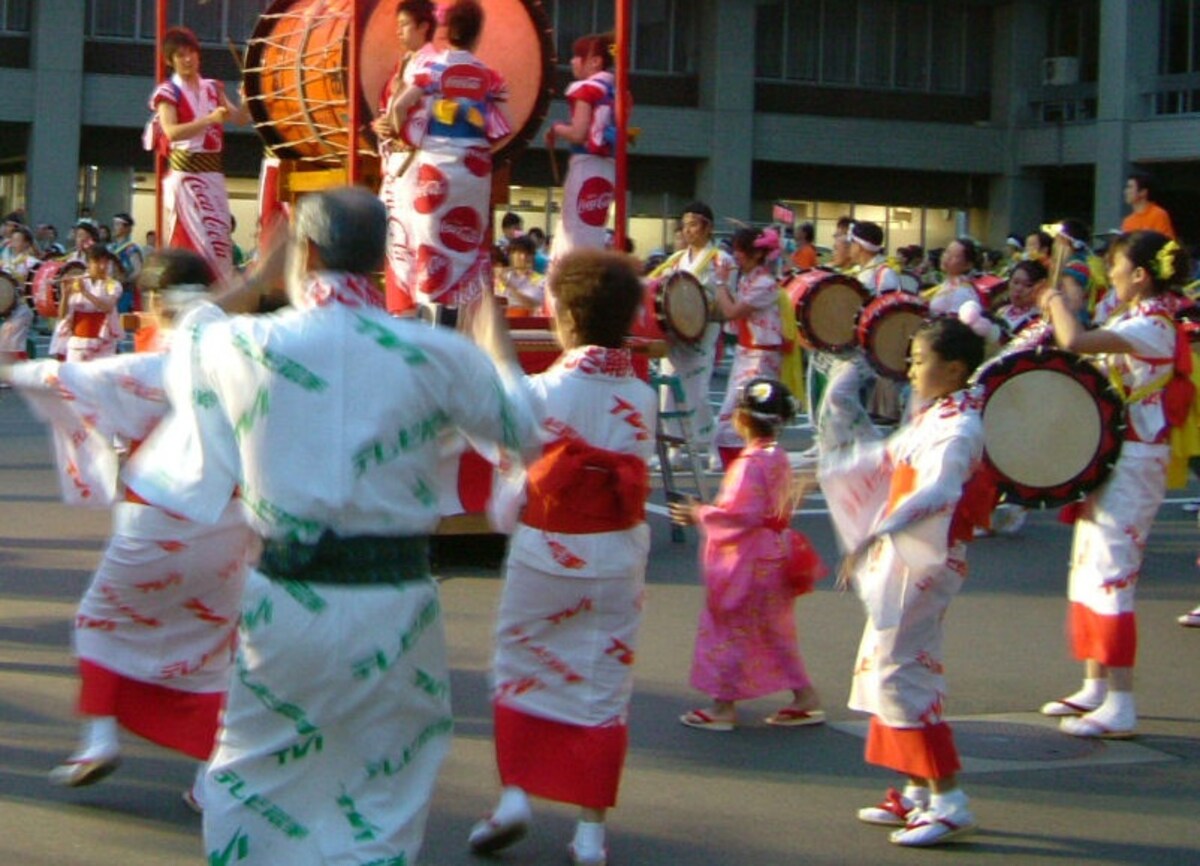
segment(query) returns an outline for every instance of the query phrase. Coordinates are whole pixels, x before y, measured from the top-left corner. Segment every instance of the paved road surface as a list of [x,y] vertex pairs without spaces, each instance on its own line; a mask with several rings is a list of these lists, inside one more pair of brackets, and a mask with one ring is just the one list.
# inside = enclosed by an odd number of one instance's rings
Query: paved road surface
[[[742,707],[743,727],[731,735],[696,731],[678,725],[677,715],[702,701],[686,684],[699,593],[695,575],[695,537],[672,545],[664,519],[655,515],[649,598],[639,659],[629,758],[619,807],[610,818],[611,862],[616,866],[775,866],[798,864],[1003,863],[1194,864],[1200,861],[1200,686],[1200,632],[1176,627],[1174,617],[1200,600],[1196,520],[1174,504],[1164,506],[1152,536],[1138,604],[1142,637],[1138,674],[1141,736],[1132,743],[1106,745],[1074,740],[1045,727],[1031,709],[1074,688],[1080,671],[1066,656],[1063,639],[1065,568],[1070,533],[1049,514],[1034,514],[1020,538],[980,540],[971,551],[972,577],[948,617],[949,706],[967,766],[962,778],[984,829],[969,842],[932,853],[898,850],[886,841],[886,831],[857,824],[855,808],[874,802],[893,779],[861,762],[861,722],[844,707],[862,617],[856,601],[825,586],[796,607],[806,658],[832,722],[823,728],[775,730],[760,722],[779,700],[760,700]],[[203,864],[198,819],[179,799],[193,772],[189,762],[128,736],[125,764],[115,776],[93,788],[66,792],[46,785],[44,772],[74,747],[74,678],[67,625],[107,533],[107,514],[65,508],[57,501],[44,434],[16,398],[0,393],[0,864]],[[431,866],[487,863],[466,852],[465,831],[489,807],[495,792],[485,680],[499,580],[487,548],[474,547],[441,558],[458,727],[453,750],[439,784],[422,862]],[[569,808],[545,804],[530,838],[496,863],[562,865],[573,821]],[[835,551],[820,499],[813,499],[797,521],[831,562]]]

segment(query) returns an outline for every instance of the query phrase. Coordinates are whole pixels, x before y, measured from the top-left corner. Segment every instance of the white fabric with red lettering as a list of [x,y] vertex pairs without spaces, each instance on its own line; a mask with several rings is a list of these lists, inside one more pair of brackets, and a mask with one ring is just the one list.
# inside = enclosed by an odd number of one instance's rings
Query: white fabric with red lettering
[[550,254],[551,262],[556,261],[572,250],[579,248],[604,248],[609,210],[615,194],[615,162],[613,158],[585,153],[571,154],[564,184],[561,216],[552,240]]
[[[504,705],[530,715],[576,725],[593,726],[625,719],[632,687],[632,663],[640,623],[645,571],[650,541],[649,527],[643,522],[624,530],[586,534],[553,532],[518,524],[511,541],[497,628],[497,645],[493,671],[494,698]],[[583,346],[565,353],[550,369],[529,379],[546,439],[553,440],[572,434],[599,448],[649,459],[654,449],[656,394],[634,375],[627,351]]]

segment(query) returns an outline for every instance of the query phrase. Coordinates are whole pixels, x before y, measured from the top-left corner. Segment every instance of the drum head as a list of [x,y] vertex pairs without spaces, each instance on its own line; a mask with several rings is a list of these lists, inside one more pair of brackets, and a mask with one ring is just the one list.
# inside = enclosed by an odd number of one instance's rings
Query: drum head
[[[510,89],[506,108],[514,133],[492,145],[496,161],[510,161],[538,131],[548,112],[555,59],[550,23],[540,0],[481,0],[485,16],[483,31],[475,53],[487,66],[501,74]],[[362,92],[371,108],[372,117],[389,77],[393,74],[399,49],[395,23],[398,0],[381,0],[370,14],[362,44]],[[444,34],[439,31],[434,43],[445,47]]]
[[16,305],[19,295],[18,284],[16,280],[12,275],[5,271],[0,270],[0,316],[7,315]]
[[823,351],[840,352],[848,350],[856,344],[856,322],[858,314],[869,296],[867,291],[855,278],[821,269],[815,269],[797,274],[784,286],[794,305],[800,341],[806,348]]
[[877,372],[888,378],[900,381],[907,379],[909,349],[912,337],[925,321],[925,313],[920,310],[903,307],[897,307],[881,317],[872,332],[870,345],[866,356]]
[[666,279],[658,289],[662,324],[666,331],[684,342],[695,343],[702,338],[707,326],[709,310],[708,298],[701,284],[692,274],[685,272],[676,272]]
[[1124,428],[1124,406],[1101,372],[1090,363],[1074,355],[1054,349],[1041,348],[1016,352],[990,365],[979,380],[984,393],[983,423],[985,435],[985,458],[998,475],[998,486],[1007,501],[1029,506],[1052,507],[1066,504],[1094,489],[1106,479],[1119,454]]

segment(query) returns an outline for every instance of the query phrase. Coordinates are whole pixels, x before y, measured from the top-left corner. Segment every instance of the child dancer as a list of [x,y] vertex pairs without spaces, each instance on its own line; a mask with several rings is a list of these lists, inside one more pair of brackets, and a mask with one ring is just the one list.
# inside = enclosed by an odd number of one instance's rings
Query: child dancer
[[124,337],[117,306],[123,290],[121,284],[110,274],[115,258],[108,248],[97,244],[89,249],[87,256],[87,277],[64,281],[60,302],[59,319],[54,332],[50,348],[51,354],[64,356],[67,362],[89,360],[116,354],[118,342]]
[[738,341],[725,395],[714,430],[711,454],[719,454],[725,468],[744,444],[742,436],[735,430],[732,419],[740,388],[755,377],[780,378],[784,347],[782,318],[779,307],[779,286],[769,266],[780,254],[779,237],[773,229],[743,228],[734,234],[732,241],[734,260],[741,274],[735,298],[728,288],[728,278],[723,276],[717,287],[716,307],[721,318],[735,324]]
[[650,537],[643,510],[648,490],[647,461],[653,451],[657,397],[653,390],[635,376],[624,338],[643,299],[641,283],[624,255],[581,248],[558,260],[550,276],[557,333],[565,352],[550,370],[529,379],[548,444],[528,470],[525,507],[511,541],[498,619],[493,676],[496,753],[503,792],[492,814],[473,828],[468,841],[474,851],[487,854],[507,847],[526,835],[531,818],[528,794],[580,806],[579,822],[568,852],[576,866],[605,865],[605,812],[615,804],[627,745],[627,720]]
[[733,417],[733,426],[748,444],[730,466],[713,505],[703,505],[691,499],[671,504],[671,517],[678,523],[699,525],[704,537],[701,563],[706,589],[706,604],[701,611],[690,680],[693,687],[713,697],[711,709],[696,709],[679,717],[686,726],[715,731],[732,731],[736,723],[735,702],[790,689],[794,700],[765,720],[769,725],[800,726],[823,723],[824,715],[798,649],[793,604],[798,587],[789,577],[788,566],[802,557],[806,568],[802,580],[810,588],[823,566],[803,535],[787,531],[793,504],[792,475],[787,455],[776,439],[778,431],[794,414],[792,394],[778,381],[756,377],[741,390]]
[[982,457],[983,433],[977,400],[967,388],[968,378],[984,357],[984,339],[956,318],[941,318],[925,324],[912,339],[909,378],[913,390],[914,412],[909,422],[886,442],[834,453],[823,459],[819,474],[842,544],[851,551],[842,567],[864,603],[867,619],[853,679],[850,708],[872,714],[866,745],[866,761],[909,776],[903,794],[891,789],[882,804],[858,811],[863,822],[897,827],[890,841],[903,846],[930,846],[974,831],[976,823],[956,777],[960,765],[951,730],[943,717],[944,688],[942,649],[944,614],[966,577],[965,544],[976,523],[984,523],[995,496],[966,487]]
[[1128,738],[1135,734],[1137,716],[1133,693],[1133,673],[1137,640],[1133,598],[1149,531],[1165,492],[1170,451],[1164,393],[1174,370],[1177,334],[1170,291],[1185,284],[1191,271],[1188,255],[1177,243],[1156,232],[1141,231],[1119,237],[1113,246],[1110,280],[1122,306],[1100,329],[1086,332],[1068,307],[1061,291],[1048,289],[1038,299],[1044,315],[1051,323],[1058,345],[1071,351],[1099,355],[1127,406],[1126,440],[1109,479],[1086,500],[1076,523],[1068,590],[1070,639],[1075,657],[1085,662],[1085,679],[1079,691],[1041,707],[1042,714],[1062,717],[1061,730],[1079,737]]

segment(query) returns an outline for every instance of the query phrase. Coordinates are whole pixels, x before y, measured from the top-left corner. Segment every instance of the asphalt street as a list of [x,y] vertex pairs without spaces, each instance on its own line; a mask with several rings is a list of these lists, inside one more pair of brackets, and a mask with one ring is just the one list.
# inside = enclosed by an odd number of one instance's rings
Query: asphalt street
[[[656,494],[648,594],[631,719],[631,747],[618,807],[610,816],[610,863],[619,866],[776,866],[788,864],[999,863],[1194,864],[1199,862],[1200,768],[1200,631],[1177,627],[1175,617],[1200,601],[1197,518],[1178,506],[1193,490],[1169,495],[1151,535],[1139,588],[1138,739],[1123,743],[1080,741],[1061,734],[1034,712],[1042,702],[1072,692],[1081,674],[1064,641],[1066,564],[1071,532],[1050,513],[1034,513],[1018,537],[981,539],[970,550],[971,577],[947,617],[948,706],[965,764],[962,778],[982,830],[962,843],[924,852],[894,848],[884,830],[857,823],[855,810],[876,802],[893,778],[862,763],[862,720],[844,706],[863,615],[856,600],[826,583],[796,605],[803,650],[829,716],[829,724],[818,728],[773,729],[760,721],[787,696],[750,702],[740,708],[741,726],[730,734],[681,727],[676,717],[706,700],[686,685],[700,595],[694,532],[674,544]],[[0,864],[203,864],[199,820],[179,798],[194,772],[190,761],[126,735],[124,764],[116,774],[94,787],[68,791],[49,787],[44,774],[75,746],[74,669],[69,622],[109,530],[106,512],[66,508],[58,499],[45,432],[10,391],[0,393]],[[440,778],[421,862],[433,866],[488,863],[466,851],[466,830],[491,806],[496,790],[486,683],[492,625],[500,587],[496,544],[458,542],[441,546],[438,562],[453,671],[456,731],[452,753]],[[564,865],[573,819],[571,808],[539,803],[533,833],[494,863]],[[795,521],[832,565],[836,552],[824,503],[813,495]],[[788,444],[803,446],[806,433],[794,430]]]

